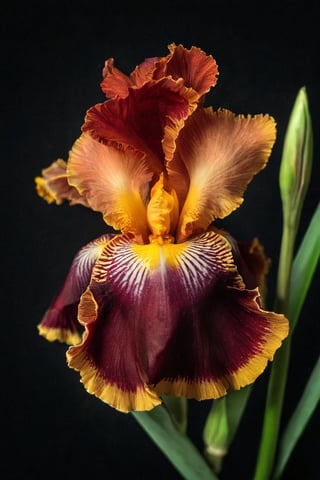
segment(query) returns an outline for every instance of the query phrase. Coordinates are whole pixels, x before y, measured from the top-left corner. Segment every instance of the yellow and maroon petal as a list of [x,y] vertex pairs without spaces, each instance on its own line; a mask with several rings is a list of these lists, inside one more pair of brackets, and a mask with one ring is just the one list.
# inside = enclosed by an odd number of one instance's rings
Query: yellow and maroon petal
[[238,389],[252,383],[265,369],[268,361],[272,360],[275,352],[280,346],[282,341],[288,334],[288,320],[282,315],[260,309],[257,290],[248,290],[240,288],[220,285],[195,309],[186,310],[183,320],[163,355],[158,357],[152,377],[156,391],[159,395],[166,394],[204,400],[224,396],[229,388]]
[[148,235],[148,230],[146,212],[146,197],[153,174],[142,153],[128,148],[122,150],[113,146],[102,144],[92,138],[88,133],[84,133],[75,143],[70,153],[68,164],[68,179],[70,184],[74,186],[87,201],[92,209],[101,212],[106,223],[117,230],[147,239]]
[[252,382],[261,373],[287,333],[287,320],[282,316],[261,310],[256,299],[259,293],[244,289],[242,280],[234,266],[230,245],[223,237],[213,232],[209,232],[182,244],[161,244],[137,245],[125,236],[118,236],[107,244],[93,270],[91,284],[82,297],[79,307],[79,319],[86,329],[82,344],[68,350],[68,362],[70,367],[80,371],[82,381],[87,390],[121,411],[148,410],[161,402],[160,394],[167,393],[200,399],[215,398],[225,394],[227,387],[237,388]]
[[63,159],[58,159],[48,167],[42,170],[42,177],[35,177],[36,188],[38,195],[48,202],[50,204],[54,202],[59,206],[65,200],[69,201],[70,205],[81,204],[88,207],[85,197],[84,199],[75,188],[69,185],[67,178],[67,171],[66,173],[67,165]]
[[[206,277],[216,281],[219,275],[230,275],[229,271],[235,271],[230,250],[226,249],[227,242],[221,237],[210,233],[210,241],[205,237],[199,241],[200,258],[197,249],[192,244],[184,245],[167,244],[161,247],[157,244],[141,245],[134,244],[130,238],[123,236],[118,236],[108,243],[94,268],[90,286],[82,296],[79,308],[79,320],[86,329],[82,344],[72,347],[67,353],[69,366],[80,371],[82,381],[87,390],[121,411],[140,410],[148,410],[161,403],[161,399],[148,384],[149,373],[161,352],[165,349],[174,332],[181,308],[179,287],[183,286],[183,292],[188,292],[188,298],[196,302],[198,293],[206,285]],[[208,261],[205,257],[206,245],[209,252],[212,248],[214,253]],[[172,269],[172,279],[167,284],[167,269]]]
[[175,158],[168,166],[169,174],[176,177],[185,176],[184,170],[187,169],[190,179],[189,190],[181,213],[178,234],[179,242],[195,232],[206,230],[212,221],[217,218],[223,218],[240,206],[243,200],[243,194],[254,175],[264,168],[269,158],[276,135],[275,123],[271,116],[265,115],[248,116],[236,115],[226,109],[215,112],[210,108],[204,109],[199,108],[188,120],[177,141],[177,148]]
[[144,373],[141,369],[137,355],[135,318],[123,307],[123,303],[114,303],[118,300],[109,290],[108,285],[94,285],[94,296],[90,288],[82,295],[79,307],[79,318],[85,329],[82,344],[71,347],[67,352],[68,366],[80,372],[82,382],[89,393],[93,394],[119,411],[128,412],[132,410],[149,410],[160,404],[161,400],[157,394],[148,387]]
[[183,81],[177,82],[170,78],[165,78],[157,82],[155,81],[148,82],[138,89],[131,88],[126,98],[110,100],[95,106],[88,110],[82,130],[89,133],[94,138],[105,143],[130,147],[146,154],[151,168],[156,174],[160,174],[163,168],[164,156],[168,161],[172,158],[175,148],[175,140],[184,124],[185,120],[195,107],[199,95],[191,89],[185,89]]
[[81,333],[83,329],[79,323],[77,317],[78,306],[80,298],[90,282],[91,275],[93,267],[104,247],[113,235],[104,235],[86,245],[78,252],[73,261],[63,286],[49,308],[38,326],[39,333],[50,341],[58,341],[70,344],[78,344],[81,340]]

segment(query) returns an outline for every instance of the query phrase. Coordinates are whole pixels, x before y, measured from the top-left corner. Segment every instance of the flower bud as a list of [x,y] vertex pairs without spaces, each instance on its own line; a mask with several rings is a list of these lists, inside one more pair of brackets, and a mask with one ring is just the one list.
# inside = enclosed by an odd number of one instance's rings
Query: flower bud
[[292,226],[298,225],[301,210],[308,187],[311,173],[313,157],[313,141],[312,124],[308,105],[308,101],[305,87],[302,87],[298,93],[290,117],[285,137],[281,162],[279,181],[285,221],[289,221]]
[[223,460],[228,451],[229,441],[229,430],[226,397],[224,397],[213,401],[211,410],[208,415],[203,433],[203,437],[205,446],[205,454],[209,462],[212,465],[215,472],[219,473],[221,469]]

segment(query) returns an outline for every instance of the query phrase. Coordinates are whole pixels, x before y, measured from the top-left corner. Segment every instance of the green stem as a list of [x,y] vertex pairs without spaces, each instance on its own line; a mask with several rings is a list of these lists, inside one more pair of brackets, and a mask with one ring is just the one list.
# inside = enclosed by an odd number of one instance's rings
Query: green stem
[[287,312],[289,292],[291,272],[292,266],[296,233],[296,229],[290,220],[285,218],[282,236],[278,270],[277,287],[275,303],[274,307],[277,312],[283,313]]
[[[268,388],[261,440],[258,456],[254,480],[269,480],[274,466],[276,451],[277,451],[280,423],[288,370],[290,354],[291,339],[290,335],[284,342],[282,346],[276,354],[272,364],[270,378],[268,384]],[[283,230],[280,253],[276,296],[275,307],[275,311],[286,314],[288,303],[290,280],[296,233],[296,229],[290,221],[285,221]]]

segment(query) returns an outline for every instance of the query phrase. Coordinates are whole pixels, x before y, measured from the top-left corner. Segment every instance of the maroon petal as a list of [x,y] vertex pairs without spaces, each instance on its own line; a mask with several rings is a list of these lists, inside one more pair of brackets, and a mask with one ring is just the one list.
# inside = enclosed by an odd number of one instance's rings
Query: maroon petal
[[228,388],[239,388],[254,381],[262,372],[287,333],[288,328],[287,321],[283,316],[261,310],[257,300],[258,292],[246,290],[233,262],[230,245],[223,237],[213,232],[209,232],[182,244],[160,244],[136,245],[128,237],[119,236],[107,244],[93,270],[91,284],[83,295],[79,307],[79,319],[86,329],[82,344],[72,347],[68,352],[69,366],[80,371],[82,380],[87,390],[121,411],[151,409],[161,401],[158,395],[169,394],[200,399],[216,398],[225,394]]
[[40,334],[50,341],[58,340],[58,341],[70,344],[77,344],[81,339],[81,334],[83,327],[78,323],[77,315],[79,300],[89,283],[93,267],[106,243],[111,239],[113,235],[104,235],[86,245],[78,252],[73,261],[70,269],[63,286],[57,295],[38,326]]
[[170,78],[165,78],[159,81],[152,81],[148,82],[138,89],[130,89],[127,98],[113,99],[97,105],[88,110],[82,130],[89,132],[92,137],[102,142],[135,149],[146,154],[154,172],[159,174],[163,168],[164,156],[168,159],[172,157],[175,146],[175,142],[180,130],[184,125],[184,121],[195,107],[199,96],[191,89],[187,90],[181,82],[177,82]]

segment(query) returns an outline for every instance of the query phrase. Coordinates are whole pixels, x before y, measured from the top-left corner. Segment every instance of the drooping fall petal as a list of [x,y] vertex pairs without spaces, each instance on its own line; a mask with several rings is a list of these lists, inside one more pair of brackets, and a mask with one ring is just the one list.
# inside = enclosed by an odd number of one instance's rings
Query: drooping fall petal
[[[175,157],[168,165],[168,170],[173,179],[172,183],[177,183],[179,175],[183,176],[186,168],[190,178],[189,188],[180,217],[180,223],[178,227],[178,236],[179,242],[193,233],[206,230],[212,221],[218,218],[223,218],[240,206],[243,200],[243,194],[254,175],[264,168],[269,158],[276,135],[275,123],[273,119],[267,115],[246,116],[240,115],[236,116],[228,110],[220,110],[215,112],[210,108],[198,110],[192,115],[179,135]],[[184,200],[179,198],[180,202]]]
[[121,411],[148,410],[162,401],[158,395],[165,393],[199,399],[214,398],[224,395],[229,387],[238,388],[254,381],[262,372],[287,333],[287,322],[283,316],[261,310],[257,301],[258,292],[246,290],[233,262],[230,245],[223,237],[212,231],[181,244],[160,244],[135,245],[130,238],[118,236],[108,243],[93,270],[91,284],[80,300],[79,319],[86,329],[82,343],[68,350],[68,366],[80,371],[82,380],[87,390]]
[[80,298],[90,282],[91,273],[94,265],[105,246],[112,237],[112,235],[104,235],[82,247],[75,257],[71,265],[70,269],[63,286],[47,311],[38,327],[39,333],[50,341],[58,341],[70,344],[76,344],[80,342],[81,338],[81,333],[83,329],[79,323],[77,317],[78,306]]
[[231,246],[235,263],[240,274],[244,280],[245,285],[247,289],[254,289],[258,287],[261,297],[266,298],[266,279],[271,263],[271,259],[266,256],[263,246],[257,238],[255,238],[250,242],[238,241],[231,236],[230,233],[224,230],[218,229],[214,226],[211,226],[210,229],[222,235],[227,239]]
[[261,299],[262,299],[262,305],[266,304],[267,290],[266,277],[269,272],[271,261],[265,254],[264,249],[262,245],[256,237],[250,244],[246,242],[238,242],[239,256],[238,258],[234,253],[235,260],[239,271],[245,280],[246,288],[251,289],[258,287]]
[[238,389],[252,383],[265,369],[268,361],[273,360],[274,352],[280,347],[282,340],[288,335],[288,323],[285,316],[262,310],[259,305],[258,296],[258,290],[254,291],[241,288],[224,286],[220,289],[218,285],[210,296],[200,302],[195,309],[186,311],[181,324],[162,358],[158,357],[158,364],[151,379],[155,382],[155,390],[160,394],[191,397],[200,400],[212,398],[218,398],[224,395],[229,388]]

